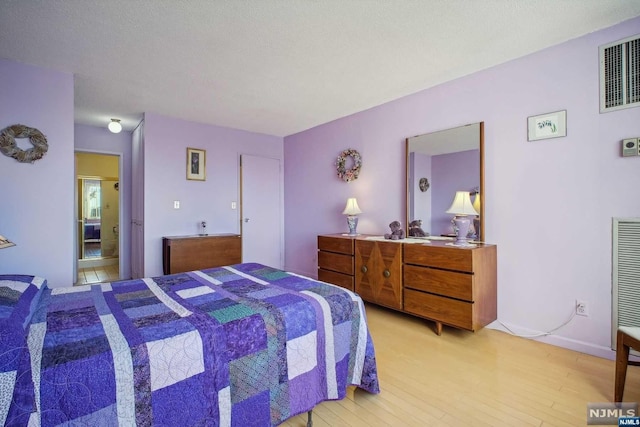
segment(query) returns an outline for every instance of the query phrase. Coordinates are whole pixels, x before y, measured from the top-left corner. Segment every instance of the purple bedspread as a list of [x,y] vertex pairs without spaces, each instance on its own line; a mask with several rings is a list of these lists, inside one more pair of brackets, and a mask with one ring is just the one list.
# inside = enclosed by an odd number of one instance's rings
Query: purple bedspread
[[40,424],[46,426],[63,424],[101,426],[126,425],[152,426],[275,426],[292,416],[312,409],[318,402],[344,398],[348,385],[354,385],[375,394],[379,392],[374,348],[367,327],[363,303],[357,295],[335,286],[257,264],[241,264],[232,266],[158,277],[60,289],[44,289],[28,330],[28,351],[22,351],[10,401],[0,403],[0,417],[8,425]]

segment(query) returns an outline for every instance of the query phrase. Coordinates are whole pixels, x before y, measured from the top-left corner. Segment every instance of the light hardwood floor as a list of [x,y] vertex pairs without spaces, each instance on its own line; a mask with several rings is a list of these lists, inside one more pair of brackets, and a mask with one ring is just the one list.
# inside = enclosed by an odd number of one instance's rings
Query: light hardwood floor
[[81,285],[91,283],[107,282],[119,280],[119,266],[116,264],[112,265],[99,267],[82,268],[78,270],[78,280],[74,285]]
[[[375,346],[381,393],[375,396],[358,389],[341,401],[324,402],[313,410],[314,427],[342,426],[586,426],[587,402],[610,402],[613,398],[614,362],[485,328],[475,334],[445,327],[441,336],[436,335],[430,322],[368,304],[367,313],[370,330]],[[640,401],[640,368],[629,367],[624,401]],[[302,414],[282,424],[287,427],[301,427],[306,425],[307,415]]]

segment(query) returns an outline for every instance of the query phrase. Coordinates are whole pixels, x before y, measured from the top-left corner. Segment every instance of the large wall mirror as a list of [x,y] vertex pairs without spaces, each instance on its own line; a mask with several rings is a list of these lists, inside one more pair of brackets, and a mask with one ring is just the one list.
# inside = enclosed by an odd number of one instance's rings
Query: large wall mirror
[[409,224],[415,220],[422,220],[421,229],[432,236],[451,236],[454,232],[451,222],[453,215],[445,213],[451,205],[457,191],[470,191],[471,200],[481,215],[474,220],[473,237],[477,240],[485,240],[484,225],[484,121],[454,128],[407,138],[406,143],[407,203],[407,235],[409,235]]

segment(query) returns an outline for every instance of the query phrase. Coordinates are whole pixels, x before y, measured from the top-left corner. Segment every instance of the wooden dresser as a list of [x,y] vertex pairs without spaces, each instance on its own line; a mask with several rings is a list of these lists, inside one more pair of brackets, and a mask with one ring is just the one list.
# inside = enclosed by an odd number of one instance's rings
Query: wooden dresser
[[163,274],[171,274],[240,263],[242,258],[241,243],[241,236],[236,234],[217,234],[213,235],[204,235],[163,237]]
[[409,243],[398,241],[371,239],[366,236],[320,235],[318,239],[318,279],[356,291],[364,300],[420,317],[435,321],[437,334],[441,333],[443,324],[471,331],[476,331],[497,319],[497,247],[493,245],[478,245],[471,248],[451,246],[444,241],[432,241],[428,243]]

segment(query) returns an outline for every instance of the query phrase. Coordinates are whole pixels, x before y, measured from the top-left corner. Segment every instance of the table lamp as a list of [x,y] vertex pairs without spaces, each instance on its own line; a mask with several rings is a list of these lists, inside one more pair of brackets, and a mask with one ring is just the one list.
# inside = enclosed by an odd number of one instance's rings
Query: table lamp
[[358,205],[356,198],[348,198],[343,214],[347,215],[347,222],[349,229],[348,235],[354,236],[357,235],[356,229],[358,221],[357,215],[362,213]]
[[456,234],[456,240],[454,244],[458,246],[466,246],[470,244],[467,241],[467,236],[471,221],[468,217],[470,215],[475,216],[479,215],[473,206],[470,197],[470,193],[467,191],[457,191],[452,204],[446,212],[450,214],[454,214],[455,216],[452,221],[454,223],[454,227]]

